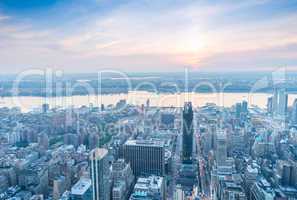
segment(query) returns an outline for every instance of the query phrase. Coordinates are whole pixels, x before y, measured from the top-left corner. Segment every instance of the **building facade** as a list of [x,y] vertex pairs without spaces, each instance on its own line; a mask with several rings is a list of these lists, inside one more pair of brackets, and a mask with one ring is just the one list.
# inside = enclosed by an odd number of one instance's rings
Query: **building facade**
[[110,198],[110,192],[111,184],[110,177],[111,179],[110,173],[110,169],[107,157],[108,153],[108,149],[97,148],[93,150],[92,150],[90,154],[90,166],[92,183],[93,199],[94,200],[109,200]]
[[182,128],[183,132],[183,137],[182,156],[182,162],[185,163],[192,163],[192,159],[193,143],[193,130],[194,132],[193,125],[193,111],[191,102],[186,102],[188,103],[185,103],[183,111],[183,124]]
[[136,140],[129,140],[124,144],[123,151],[123,156],[126,162],[130,163],[132,169],[135,176],[145,176],[153,174],[156,175],[160,176],[164,176],[165,172],[165,153],[164,142],[158,141]]

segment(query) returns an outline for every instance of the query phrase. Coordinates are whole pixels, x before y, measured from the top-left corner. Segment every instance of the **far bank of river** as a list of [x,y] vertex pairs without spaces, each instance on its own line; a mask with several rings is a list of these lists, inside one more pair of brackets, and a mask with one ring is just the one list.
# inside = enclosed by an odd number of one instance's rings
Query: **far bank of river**
[[[23,113],[36,108],[40,108],[43,103],[48,103],[51,108],[56,107],[61,107],[65,108],[70,106],[79,107],[84,105],[88,107],[91,103],[94,106],[116,104],[119,100],[124,99],[130,104],[138,105],[145,104],[149,98],[151,106],[168,107],[172,106],[177,107],[182,107],[185,101],[191,101],[194,106],[202,106],[208,103],[214,103],[221,106],[229,107],[238,102],[245,100],[249,102],[249,105],[255,105],[265,109],[267,102],[267,98],[271,96],[271,94],[265,93],[181,93],[175,94],[161,93],[157,94],[148,92],[133,91],[128,93],[104,95],[69,96],[57,97],[47,97],[49,98],[32,96],[10,97],[4,97],[0,98],[0,107],[20,107]],[[297,98],[297,94],[289,94],[288,102],[289,106],[293,103],[294,99]]]

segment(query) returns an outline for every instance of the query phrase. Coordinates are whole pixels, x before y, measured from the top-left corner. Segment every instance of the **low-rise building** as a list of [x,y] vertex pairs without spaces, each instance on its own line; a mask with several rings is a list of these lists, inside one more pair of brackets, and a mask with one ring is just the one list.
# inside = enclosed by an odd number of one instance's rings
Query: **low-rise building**
[[87,200],[92,199],[92,193],[91,180],[87,178],[81,178],[71,189],[71,195],[70,195],[72,200]]
[[163,177],[155,176],[149,176],[151,177],[143,178],[138,178],[137,183],[135,184],[133,192],[130,197],[130,200],[164,200],[166,199],[165,190],[165,182]]

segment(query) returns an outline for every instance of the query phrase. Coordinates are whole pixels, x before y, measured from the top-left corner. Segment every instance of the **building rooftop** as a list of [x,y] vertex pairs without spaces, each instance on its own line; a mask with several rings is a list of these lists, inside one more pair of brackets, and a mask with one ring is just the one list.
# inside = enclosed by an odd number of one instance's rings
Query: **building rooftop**
[[138,178],[137,183],[135,184],[133,193],[131,195],[130,200],[133,199],[131,200],[141,199],[141,200],[161,199],[162,192],[164,188],[163,181],[163,177],[155,176],[149,176],[151,177],[143,178]]
[[162,147],[164,146],[164,142],[163,141],[155,140],[127,140],[125,144],[125,145],[134,146],[149,146]]
[[81,195],[85,193],[91,186],[91,180],[86,178],[81,178],[71,189],[71,194],[76,195]]
[[108,150],[103,148],[97,148],[93,150],[92,149],[90,156],[90,158],[91,160],[96,159],[101,159],[107,155],[108,154]]
[[163,180],[163,177],[153,176],[151,176],[147,178],[138,178],[137,182],[134,188],[136,190],[142,190],[153,189],[157,189],[161,188]]
[[258,169],[255,167],[253,167],[250,165],[247,166],[247,170],[249,173],[253,173],[258,174]]

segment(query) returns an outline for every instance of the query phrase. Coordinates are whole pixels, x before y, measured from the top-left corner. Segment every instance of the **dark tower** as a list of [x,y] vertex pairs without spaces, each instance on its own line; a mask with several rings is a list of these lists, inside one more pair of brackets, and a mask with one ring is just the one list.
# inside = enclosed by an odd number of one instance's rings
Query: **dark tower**
[[193,114],[192,103],[190,102],[186,102],[184,106],[183,113],[183,138],[182,157],[182,161],[184,164],[188,164],[192,163],[192,159],[193,141]]

